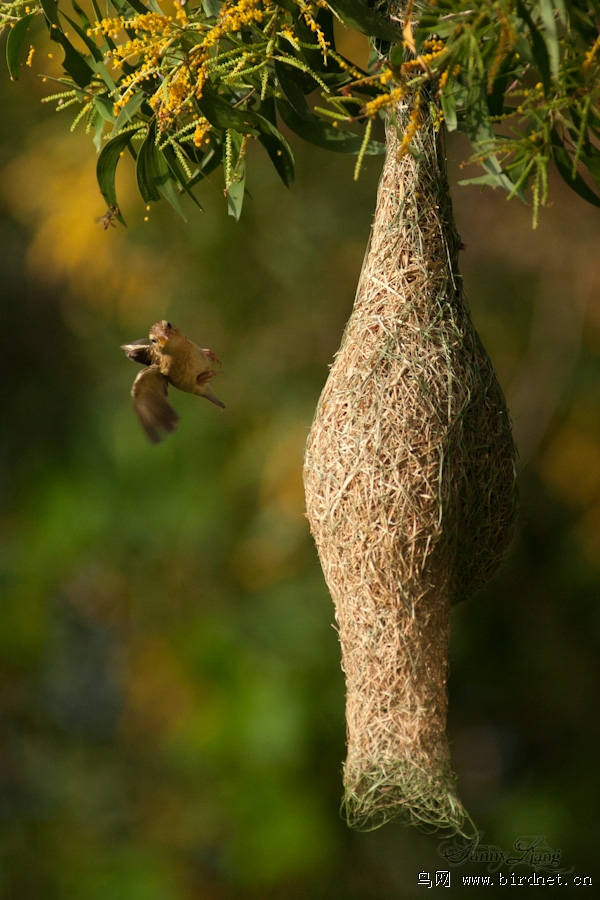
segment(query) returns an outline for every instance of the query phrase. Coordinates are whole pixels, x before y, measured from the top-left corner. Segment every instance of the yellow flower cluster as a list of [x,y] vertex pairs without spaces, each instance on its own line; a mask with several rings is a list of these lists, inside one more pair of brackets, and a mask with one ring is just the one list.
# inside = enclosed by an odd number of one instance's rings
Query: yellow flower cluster
[[418,90],[414,98],[408,126],[403,136],[397,152],[398,160],[407,153],[411,143],[421,126],[421,111],[422,99],[421,94]]
[[258,0],[238,0],[238,3],[224,3],[221,8],[217,25],[210,29],[202,43],[205,48],[213,46],[222,38],[239,31],[245,26],[253,24],[260,24],[264,19],[271,4],[269,0],[263,3]]
[[512,25],[511,21],[504,11],[499,11],[497,15],[500,25],[500,34],[495,55],[488,72],[487,84],[489,93],[493,90],[493,85],[502,63],[511,49],[517,41],[518,37]]
[[585,55],[584,63],[583,64],[583,68],[587,68],[591,65],[597,54],[600,49],[600,37],[599,35],[590,49]]
[[438,38],[434,38],[423,43],[423,52],[417,55],[414,59],[404,62],[401,67],[402,74],[406,76],[413,70],[421,70],[430,71],[430,64],[439,58],[446,51],[446,47],[443,41]]
[[[144,82],[151,82],[155,88],[148,101],[156,111],[159,130],[164,131],[172,126],[177,117],[188,111],[193,117],[194,99],[200,97],[212,66],[217,62],[222,41],[249,25],[260,25],[272,8],[272,0],[236,0],[223,3],[215,24],[190,20],[181,0],[175,0],[175,17],[149,11],[129,19],[121,16],[102,20],[96,28],[118,42],[124,33],[136,35],[121,41],[110,55],[115,67],[120,68],[126,62],[138,62],[136,69],[121,80],[114,105],[114,114],[118,114]],[[187,52],[183,52],[179,42],[185,32],[197,34]]]
[[363,114],[370,118],[374,118],[382,110],[388,107],[396,105],[406,94],[404,86],[397,86],[388,93],[384,93],[379,95],[366,103],[363,109]]
[[439,88],[442,89],[446,86],[448,81],[450,77],[456,78],[460,72],[462,68],[460,64],[456,64],[451,70],[448,66],[443,72],[439,79]]
[[[324,57],[326,57],[330,46],[321,28],[317,22],[308,4],[303,1],[305,0],[296,0],[297,3],[302,13],[304,20],[310,29],[315,35]],[[324,5],[320,4],[317,1],[317,5]]]
[[206,135],[211,131],[211,125],[204,117],[200,117],[197,122],[193,136],[193,142],[196,147],[200,147],[204,143],[209,143],[210,138],[206,138]]
[[188,19],[187,12],[184,5],[185,0],[174,0],[174,4],[176,11],[175,17],[180,24],[184,27],[188,24]]

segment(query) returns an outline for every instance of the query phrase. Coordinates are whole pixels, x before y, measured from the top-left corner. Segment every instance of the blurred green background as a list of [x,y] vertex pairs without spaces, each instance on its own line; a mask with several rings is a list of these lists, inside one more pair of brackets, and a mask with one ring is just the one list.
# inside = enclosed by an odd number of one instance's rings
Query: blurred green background
[[[3,420],[1,453],[0,750],[0,897],[11,900],[217,900],[265,898],[410,898],[421,895],[417,873],[449,868],[438,854],[439,839],[396,825],[366,835],[349,831],[339,814],[344,743],[344,689],[331,605],[304,516],[301,471],[304,440],[351,305],[369,232],[381,159],[368,159],[358,185],[352,182],[353,159],[294,144],[299,170],[294,188],[284,189],[260,149],[251,156],[248,199],[239,225],[227,216],[218,176],[200,192],[204,215],[188,205],[188,225],[162,206],[146,213],[125,170],[120,178],[121,204],[130,227],[104,230],[95,220],[105,212],[94,178],[94,149],[88,136],[68,133],[69,117],[39,105],[45,89],[28,69],[17,86],[0,75],[0,204]],[[509,560],[487,590],[454,612],[450,664],[450,733],[460,792],[488,843],[509,851],[521,835],[541,835],[576,875],[598,878],[600,533],[600,215],[555,182],[552,204],[533,233],[530,208],[491,191],[455,188],[456,217],[465,244],[462,268],[474,317],[507,393],[520,452],[520,525]],[[178,392],[171,398],[182,418],[177,434],[158,447],[148,445],[132,412],[129,391],[137,369],[119,350],[120,342],[146,336],[149,325],[164,316],[223,358],[223,372],[213,384],[227,411]],[[449,896],[463,894],[462,875],[487,873],[485,864],[452,868]],[[453,183],[468,149],[452,139],[447,150]]]

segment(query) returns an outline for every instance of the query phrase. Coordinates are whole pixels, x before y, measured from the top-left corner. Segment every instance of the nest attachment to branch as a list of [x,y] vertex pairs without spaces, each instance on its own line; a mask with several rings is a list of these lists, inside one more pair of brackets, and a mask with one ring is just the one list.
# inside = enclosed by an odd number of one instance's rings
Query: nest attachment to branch
[[[396,125],[388,124],[387,150],[370,241],[353,311],[320,400],[307,445],[304,471],[308,518],[335,606],[347,689],[347,758],[344,769],[345,805],[349,824],[366,829],[398,817],[430,829],[465,833],[471,821],[456,795],[446,732],[448,630],[450,605],[470,596],[491,577],[506,553],[515,517],[515,452],[506,405],[491,364],[472,323],[456,265],[459,245],[436,133],[428,111],[423,111],[414,154],[399,155]],[[407,110],[397,112],[400,131],[407,125]]]

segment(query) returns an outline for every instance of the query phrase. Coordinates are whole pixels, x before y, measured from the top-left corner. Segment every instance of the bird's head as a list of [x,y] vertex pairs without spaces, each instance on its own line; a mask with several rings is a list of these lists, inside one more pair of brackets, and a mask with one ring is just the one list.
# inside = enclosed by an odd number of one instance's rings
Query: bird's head
[[162,320],[154,324],[150,329],[149,334],[149,338],[153,346],[157,349],[163,352],[167,352],[172,341],[177,342],[177,339],[183,336],[181,331],[166,320]]

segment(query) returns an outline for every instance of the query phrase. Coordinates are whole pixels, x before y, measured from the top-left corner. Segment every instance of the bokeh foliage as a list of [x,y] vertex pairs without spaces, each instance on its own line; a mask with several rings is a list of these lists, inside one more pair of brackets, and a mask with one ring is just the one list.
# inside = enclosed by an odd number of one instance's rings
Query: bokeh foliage
[[[131,213],[128,232],[95,223],[104,207],[93,181],[94,161],[83,134],[71,135],[38,104],[44,89],[24,67],[18,89],[1,78],[0,200],[3,409],[0,608],[0,895],[7,900],[130,900],[399,899],[415,897],[418,871],[442,868],[436,840],[396,827],[369,834],[351,834],[339,817],[344,736],[342,679],[331,605],[303,515],[300,464],[309,421],[351,305],[368,235],[378,173],[377,157],[366,159],[363,178],[349,190],[353,161],[307,147],[289,135],[297,167],[297,187],[288,192],[273,179],[268,156],[249,146],[248,201],[239,224],[223,215],[220,172],[205,180],[205,212],[184,225],[165,207],[146,214],[126,167],[118,173],[119,198]],[[532,234],[527,210],[493,192],[455,191],[456,214],[465,244],[461,267],[476,322],[508,394],[521,456],[521,521],[512,556],[487,593],[456,611],[452,628],[450,735],[460,791],[489,842],[509,851],[520,834],[543,834],[577,875],[599,877],[596,839],[600,605],[600,278],[597,212],[554,182],[554,202]],[[159,448],[148,448],[130,407],[129,389],[136,370],[117,348],[165,315],[225,360],[219,385],[229,409],[223,414],[198,398],[177,396],[180,432]],[[453,869],[450,896],[464,897],[461,875],[486,873],[480,864]],[[467,149],[450,141],[448,149],[454,185]]]
[[[247,147],[253,139],[262,144],[285,185],[294,178],[294,156],[285,132],[290,131],[316,146],[358,155],[356,175],[366,154],[381,153],[384,146],[372,137],[372,124],[393,110],[402,99],[413,111],[399,151],[409,153],[424,104],[450,131],[461,129],[473,146],[470,160],[482,165],[486,174],[475,176],[476,183],[506,188],[510,196],[532,190],[535,225],[539,207],[548,201],[548,165],[552,159],[566,182],[588,201],[599,206],[600,162],[600,45],[598,0],[448,0],[391,5],[366,3],[361,0],[204,0],[200,3],[112,0],[104,14],[94,0],[89,9],[72,0],[70,9],[54,0],[12,0],[0,3],[0,26],[8,27],[7,62],[11,77],[16,80],[35,20],[43,17],[51,39],[64,50],[63,75],[52,78],[59,90],[49,96],[62,108],[79,107],[73,124],[84,123],[98,150],[97,178],[107,205],[106,223],[124,220],[115,185],[115,170],[125,150],[135,159],[138,190],[147,204],[164,197],[183,215],[179,194],[186,193],[198,204],[193,187],[222,165],[229,212],[239,219],[245,194]],[[349,61],[337,45],[335,21],[361,32],[373,44],[365,69]],[[26,59],[32,64],[33,44]]]
[[[224,214],[217,172],[207,183],[205,212],[184,225],[166,205],[146,213],[124,168],[119,186],[130,211],[130,229],[104,229],[94,221],[102,208],[84,135],[65,134],[60,118],[38,104],[41,87],[27,70],[19,100],[7,80],[1,86],[6,127],[0,135],[4,416],[0,462],[2,472],[0,646],[0,895],[3,899],[278,900],[401,900],[415,896],[418,871],[442,868],[436,840],[401,827],[354,835],[339,816],[344,735],[344,688],[331,606],[303,513],[300,461],[312,414],[351,305],[368,235],[378,174],[376,157],[350,192],[353,160],[295,144],[298,185],[289,192],[274,178],[267,155],[251,148],[250,201],[239,224]],[[598,877],[595,786],[600,739],[597,724],[600,569],[600,278],[597,211],[555,183],[556,201],[532,233],[527,208],[473,188],[456,191],[459,228],[468,247],[460,262],[474,316],[506,389],[521,453],[521,522],[511,558],[485,594],[456,611],[452,626],[450,736],[460,792],[488,841],[508,851],[521,834],[542,834],[577,874]],[[181,418],[179,432],[158,448],[149,447],[132,412],[129,391],[136,369],[118,348],[165,315],[222,357],[219,385],[227,411],[192,396],[172,396]],[[460,876],[486,872],[474,863],[453,870],[449,896],[465,897]],[[454,183],[465,148],[448,145]]]

